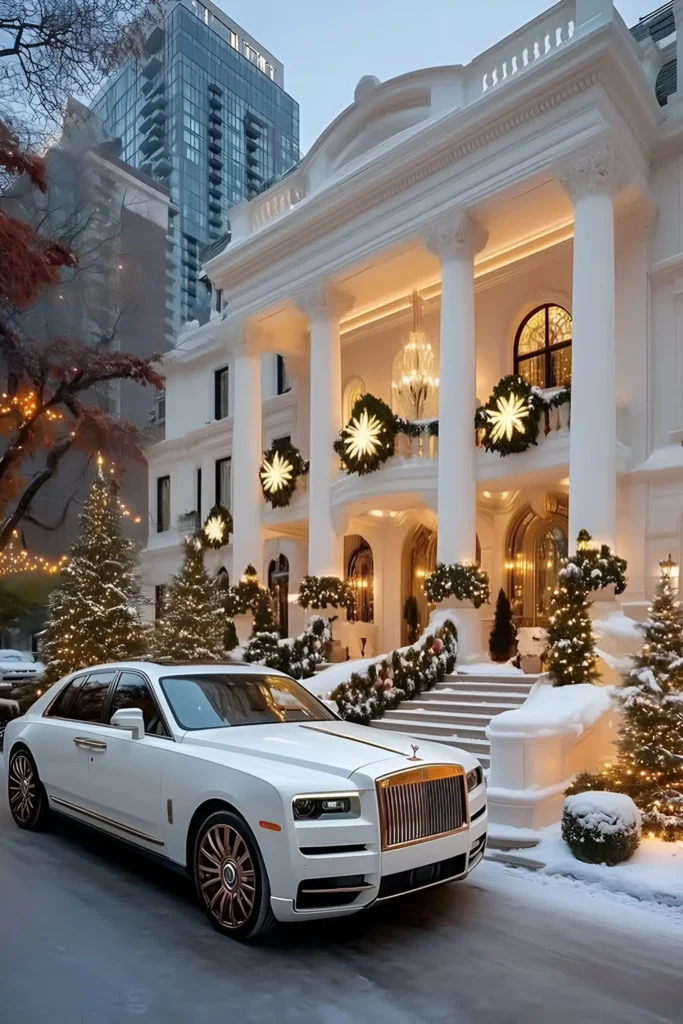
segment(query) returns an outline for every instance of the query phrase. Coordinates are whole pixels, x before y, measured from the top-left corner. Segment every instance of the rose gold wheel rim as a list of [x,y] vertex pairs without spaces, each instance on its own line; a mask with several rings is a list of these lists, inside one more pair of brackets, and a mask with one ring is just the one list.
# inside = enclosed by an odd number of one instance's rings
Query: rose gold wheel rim
[[229,929],[237,929],[248,921],[253,911],[256,892],[255,870],[251,855],[241,835],[229,825],[217,824],[208,830],[201,841],[198,858],[199,887],[206,905],[213,916],[223,926]]
[[25,754],[17,754],[12,760],[10,767],[8,783],[10,808],[16,819],[22,823],[28,823],[35,809],[37,793],[37,787],[35,773],[31,762]]

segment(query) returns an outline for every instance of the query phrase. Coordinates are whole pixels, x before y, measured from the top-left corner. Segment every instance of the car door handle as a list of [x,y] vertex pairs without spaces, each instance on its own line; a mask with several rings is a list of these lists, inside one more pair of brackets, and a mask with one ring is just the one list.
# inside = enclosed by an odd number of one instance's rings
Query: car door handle
[[74,737],[73,741],[75,745],[81,748],[86,749],[100,751],[106,750],[107,746],[106,742],[85,737]]

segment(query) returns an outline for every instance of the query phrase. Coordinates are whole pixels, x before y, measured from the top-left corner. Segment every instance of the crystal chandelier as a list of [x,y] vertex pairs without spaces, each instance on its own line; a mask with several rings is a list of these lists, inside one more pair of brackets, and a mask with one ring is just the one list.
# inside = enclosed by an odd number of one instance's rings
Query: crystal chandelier
[[415,290],[412,297],[413,307],[413,328],[400,354],[396,370],[396,378],[392,384],[397,406],[415,420],[422,420],[426,403],[439,389],[439,378],[434,375],[434,356],[432,346],[425,332],[421,327],[421,302],[418,294]]

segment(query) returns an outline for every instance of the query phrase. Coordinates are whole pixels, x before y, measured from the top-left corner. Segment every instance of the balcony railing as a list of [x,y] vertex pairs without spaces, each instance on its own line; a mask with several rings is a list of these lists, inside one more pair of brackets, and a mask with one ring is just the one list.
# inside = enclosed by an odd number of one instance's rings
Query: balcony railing
[[427,422],[418,435],[413,436],[402,433],[397,434],[394,443],[394,455],[402,459],[423,460],[435,460],[438,455],[438,437],[431,432],[429,424]]
[[[570,401],[556,408],[547,408],[542,412],[539,426],[538,443],[542,442],[543,438],[556,433],[569,431],[571,416],[571,406]],[[478,428],[475,432],[476,444],[478,448],[483,447],[484,430]],[[543,395],[546,400],[551,400],[553,396],[559,392],[560,388],[543,389]]]

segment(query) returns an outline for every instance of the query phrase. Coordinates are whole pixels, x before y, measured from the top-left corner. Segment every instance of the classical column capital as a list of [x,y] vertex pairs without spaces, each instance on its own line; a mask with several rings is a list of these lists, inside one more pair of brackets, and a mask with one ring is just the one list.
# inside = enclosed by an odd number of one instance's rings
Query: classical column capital
[[354,298],[328,282],[318,280],[302,286],[293,297],[294,304],[302,313],[310,318],[316,315],[327,314],[332,317],[338,318],[350,311],[354,303]]
[[438,220],[429,225],[425,230],[424,237],[427,248],[441,258],[452,256],[463,256],[472,257],[486,245],[488,238],[488,232],[482,228],[466,209],[458,209],[448,212]]
[[559,163],[556,169],[557,177],[574,202],[586,196],[597,195],[614,195],[618,179],[618,166],[616,150],[612,142],[602,139],[583,148]]
[[233,356],[254,355],[270,350],[269,335],[256,324],[244,317],[233,317],[225,320],[222,325],[222,336],[225,340],[229,351]]

